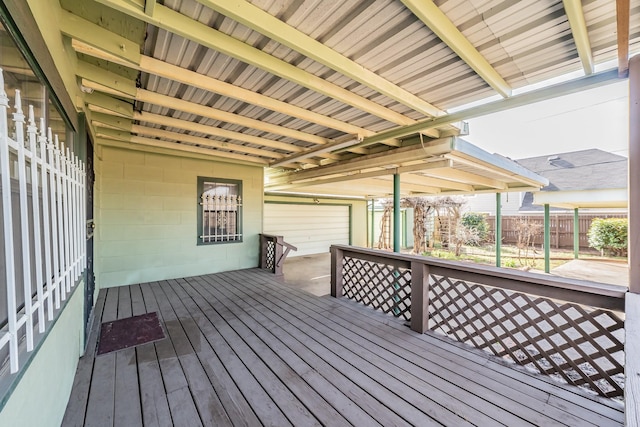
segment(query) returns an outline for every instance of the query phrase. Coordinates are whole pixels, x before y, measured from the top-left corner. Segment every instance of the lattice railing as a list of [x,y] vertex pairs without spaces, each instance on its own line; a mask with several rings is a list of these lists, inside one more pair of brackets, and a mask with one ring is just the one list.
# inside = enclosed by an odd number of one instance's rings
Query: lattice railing
[[571,384],[584,387],[606,397],[622,396],[624,377],[624,296],[627,288],[622,287],[506,270],[483,266],[334,245],[332,249],[332,296],[343,296],[409,321],[413,330],[421,332],[430,331],[486,351],[496,356]]
[[349,298],[398,317],[410,320],[411,294],[411,271],[407,269],[378,263],[347,256],[344,258],[343,269],[344,284],[343,294]]
[[277,275],[282,275],[284,262],[288,253],[292,250],[297,251],[296,247],[284,241],[282,236],[277,236],[264,234],[260,234],[260,268],[269,270],[270,271]]
[[429,329],[453,339],[486,351],[500,357],[576,385],[585,386],[606,397],[621,396],[624,377],[624,322],[618,314],[611,311],[584,307],[578,304],[558,302],[550,299],[439,276],[431,275],[429,299]]

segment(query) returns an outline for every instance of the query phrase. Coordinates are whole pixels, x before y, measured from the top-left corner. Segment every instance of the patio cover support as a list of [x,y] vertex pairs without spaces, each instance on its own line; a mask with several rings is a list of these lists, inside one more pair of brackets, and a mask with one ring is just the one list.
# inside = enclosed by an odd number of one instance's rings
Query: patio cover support
[[628,208],[629,222],[628,238],[629,290],[633,293],[640,293],[640,55],[635,55],[629,62],[629,157]]
[[401,233],[400,228],[400,221],[401,217],[400,208],[400,173],[395,173],[393,179],[394,188],[393,201],[393,251],[399,254],[400,250],[400,237]]
[[629,62],[629,147],[628,218],[628,253],[629,275],[629,292],[625,299],[625,406],[626,426],[640,426],[640,297],[640,144],[640,55],[635,55]]
[[502,224],[501,201],[501,193],[496,193],[496,215],[495,222],[496,220],[495,231],[496,253],[496,266],[501,268],[501,252],[502,230]]
[[574,232],[574,259],[578,259],[579,257],[579,251],[580,245],[579,236],[580,232],[579,221],[579,208],[575,207],[577,208],[574,208],[574,219],[573,223],[574,227],[573,234]]
[[375,199],[371,199],[371,207],[370,230],[371,238],[370,236],[371,249],[374,249],[375,235]]
[[545,203],[544,208],[544,269],[545,273],[550,273],[550,205]]

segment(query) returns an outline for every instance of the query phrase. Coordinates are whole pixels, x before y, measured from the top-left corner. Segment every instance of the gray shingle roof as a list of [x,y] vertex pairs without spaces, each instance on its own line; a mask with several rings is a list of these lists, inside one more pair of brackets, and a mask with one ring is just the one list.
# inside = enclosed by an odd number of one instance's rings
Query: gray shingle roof
[[[575,191],[617,189],[627,188],[628,161],[626,157],[597,149],[588,149],[579,151],[541,156],[517,160],[519,164],[549,180],[549,185],[541,189],[541,191]],[[533,205],[533,196],[532,192],[526,192],[519,211],[542,211],[543,206]],[[551,207],[552,210],[562,210]]]
[[572,191],[627,188],[627,158],[616,154],[597,149],[589,149],[578,151],[516,160],[519,164],[549,180],[550,184],[542,189],[542,191]]

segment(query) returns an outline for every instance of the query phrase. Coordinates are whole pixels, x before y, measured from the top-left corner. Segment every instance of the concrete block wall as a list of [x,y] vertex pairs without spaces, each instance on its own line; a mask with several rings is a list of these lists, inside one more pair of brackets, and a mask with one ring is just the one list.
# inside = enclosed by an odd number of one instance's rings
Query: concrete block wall
[[[96,164],[96,279],[98,287],[109,287],[258,266],[258,238],[262,225],[263,168],[208,160],[102,146]],[[198,176],[241,180],[243,195],[243,242],[208,245],[197,245]]]

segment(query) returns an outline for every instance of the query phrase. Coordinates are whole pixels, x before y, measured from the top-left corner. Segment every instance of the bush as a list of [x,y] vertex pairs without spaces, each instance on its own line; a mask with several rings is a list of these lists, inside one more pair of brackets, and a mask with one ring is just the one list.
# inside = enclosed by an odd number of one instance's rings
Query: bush
[[625,256],[627,251],[628,231],[628,222],[626,218],[611,218],[607,219],[595,218],[591,224],[588,233],[588,240],[590,247],[600,250],[603,255],[607,253],[611,255]]
[[477,234],[477,242],[466,242],[466,244],[477,245],[486,240],[489,230],[489,226],[487,222],[484,214],[471,212],[466,212],[462,217],[462,225],[468,229],[475,230]]

